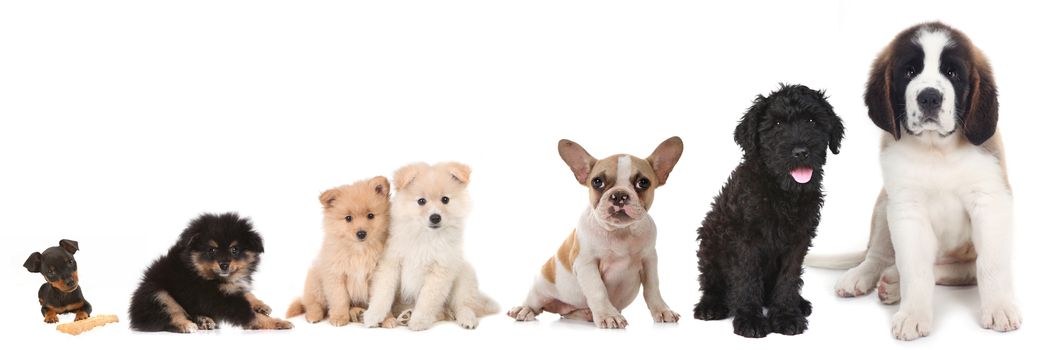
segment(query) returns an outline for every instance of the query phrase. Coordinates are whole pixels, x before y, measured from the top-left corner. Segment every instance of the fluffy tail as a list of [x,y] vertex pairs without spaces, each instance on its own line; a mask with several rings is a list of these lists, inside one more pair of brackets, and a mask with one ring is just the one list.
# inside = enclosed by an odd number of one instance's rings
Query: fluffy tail
[[865,259],[867,252],[866,250],[856,252],[840,254],[826,255],[807,255],[804,260],[804,265],[817,268],[838,269],[846,269],[854,267],[860,264]]
[[290,318],[295,317],[301,315],[305,313],[305,308],[302,302],[301,303],[301,298],[296,298],[289,306],[286,314],[286,318]]

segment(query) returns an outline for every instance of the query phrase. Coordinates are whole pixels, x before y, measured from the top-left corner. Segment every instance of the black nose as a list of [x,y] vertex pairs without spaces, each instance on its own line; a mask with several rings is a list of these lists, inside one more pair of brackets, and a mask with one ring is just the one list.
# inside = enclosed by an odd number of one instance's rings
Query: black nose
[[793,156],[796,158],[803,159],[807,159],[807,158],[809,154],[809,150],[805,147],[795,147],[792,151]]
[[430,214],[429,220],[432,224],[436,224],[440,223],[442,218],[441,217],[439,214],[432,214],[431,216]]
[[617,191],[612,194],[610,198],[614,204],[618,206],[622,206],[626,204],[630,197],[628,193],[623,191]]
[[942,106],[943,96],[939,90],[932,88],[926,88],[919,92],[917,97],[917,101],[920,108],[924,111],[933,111],[937,110]]
[[363,240],[366,238],[367,234],[367,232],[363,230],[360,230],[356,232],[356,235],[358,239]]
[[229,269],[230,264],[228,261],[224,261],[219,263],[219,266],[221,270],[225,271]]

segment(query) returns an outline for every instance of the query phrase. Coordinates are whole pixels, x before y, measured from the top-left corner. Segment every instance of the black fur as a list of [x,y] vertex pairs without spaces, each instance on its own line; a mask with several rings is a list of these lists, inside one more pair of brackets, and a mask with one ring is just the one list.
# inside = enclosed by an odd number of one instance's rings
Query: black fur
[[[799,85],[783,85],[767,97],[759,96],[735,129],[735,139],[744,151],[743,161],[733,172],[699,228],[699,247],[698,254],[702,297],[694,310],[694,318],[706,320],[723,319],[733,315],[735,333],[747,337],[765,337],[770,331],[788,335],[801,334],[808,328],[806,318],[811,312],[811,304],[800,296],[802,264],[819,222],[823,196],[821,182],[828,148],[837,155],[844,132],[843,124],[821,92]],[[813,168],[811,180],[803,184],[795,181],[789,172],[798,167]],[[793,151],[799,147],[808,147],[808,158],[795,157]],[[767,318],[763,308],[768,308]]]
[[[208,317],[217,322],[224,322],[243,327],[250,325],[258,316],[245,295],[249,288],[233,292],[223,291],[221,287],[236,283],[237,277],[242,285],[249,286],[259,262],[258,255],[264,251],[261,237],[254,229],[249,220],[241,218],[232,212],[220,215],[205,214],[192,221],[179,237],[177,242],[166,255],[160,257],[146,270],[139,286],[133,295],[129,311],[131,328],[141,331],[164,331],[179,332],[165,308],[156,298],[157,292],[166,291],[185,310],[187,319],[197,322],[198,315]],[[198,262],[210,263],[223,261],[243,264],[244,274],[235,273],[227,277],[202,273],[193,265],[193,254],[199,254]],[[232,250],[234,241],[239,249],[235,255]],[[214,254],[208,251],[214,248]],[[209,243],[214,242],[218,248]]]
[[[47,281],[38,288],[38,300],[41,306],[41,313],[46,323],[54,323],[58,322],[57,314],[76,313],[76,321],[89,317],[92,311],[92,305],[84,298],[78,277],[77,264],[74,255],[79,249],[78,242],[72,240],[62,239],[58,246],[50,247],[42,252],[33,252],[22,265],[31,273],[40,273]],[[48,313],[53,313],[49,318]]]

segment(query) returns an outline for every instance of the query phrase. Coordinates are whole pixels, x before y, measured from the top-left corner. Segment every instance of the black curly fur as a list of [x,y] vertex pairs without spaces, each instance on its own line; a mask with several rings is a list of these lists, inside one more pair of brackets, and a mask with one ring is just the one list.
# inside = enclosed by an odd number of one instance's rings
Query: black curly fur
[[[799,85],[783,85],[767,97],[758,96],[735,130],[735,139],[744,151],[743,161],[733,172],[698,230],[700,283],[703,294],[694,311],[694,318],[705,320],[723,319],[732,316],[735,333],[745,337],[763,337],[771,332],[791,335],[803,333],[807,328],[807,317],[811,312],[811,304],[800,296],[802,261],[816,232],[823,200],[821,181],[828,148],[837,155],[844,132],[843,124],[821,92]],[[791,170],[801,166],[813,168],[810,182],[798,183],[790,174]],[[809,150],[808,158],[795,156],[793,150],[803,146]]]

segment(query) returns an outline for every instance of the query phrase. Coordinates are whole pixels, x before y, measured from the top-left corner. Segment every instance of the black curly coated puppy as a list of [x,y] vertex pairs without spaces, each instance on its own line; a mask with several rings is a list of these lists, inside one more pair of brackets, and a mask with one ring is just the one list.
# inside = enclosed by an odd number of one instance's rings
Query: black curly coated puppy
[[699,279],[703,295],[693,311],[695,319],[716,320],[733,316],[734,333],[746,337],[763,337],[772,332],[790,335],[803,333],[807,328],[807,317],[811,312],[811,304],[800,296],[802,263],[818,226],[823,198],[821,182],[828,149],[837,155],[844,132],[842,120],[836,115],[822,92],[799,85],[783,85],[767,97],[758,96],[735,130],[735,140],[744,151],[743,161],[732,173],[699,229]]

